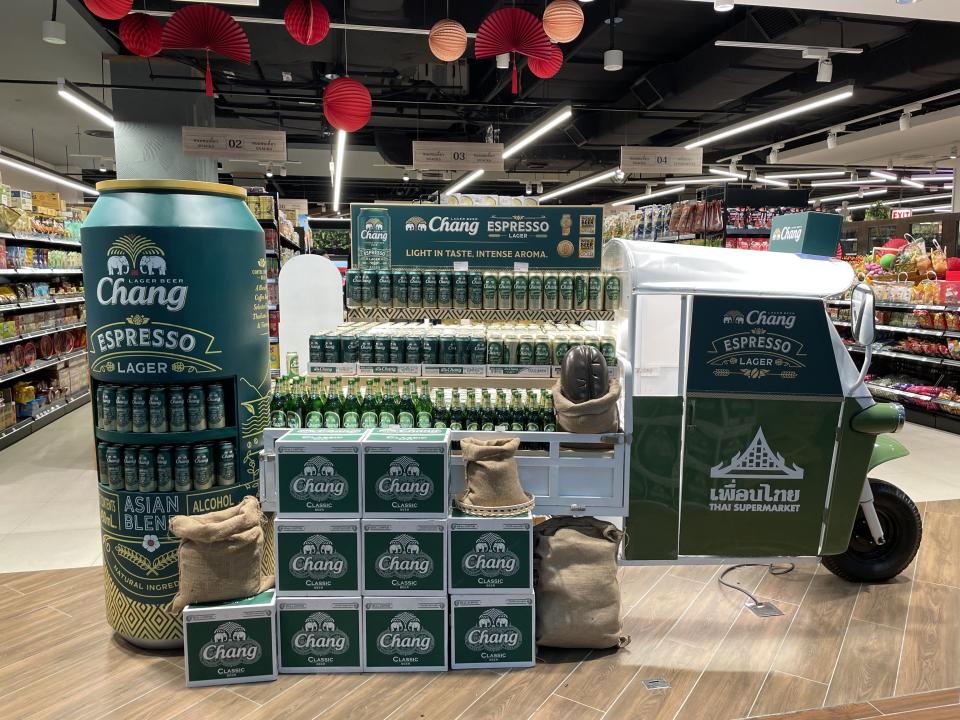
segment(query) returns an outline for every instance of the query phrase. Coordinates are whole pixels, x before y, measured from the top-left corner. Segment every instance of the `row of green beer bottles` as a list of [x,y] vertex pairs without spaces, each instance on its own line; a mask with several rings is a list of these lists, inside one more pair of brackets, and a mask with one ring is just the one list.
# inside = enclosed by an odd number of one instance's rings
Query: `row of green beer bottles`
[[497,390],[495,399],[488,389],[481,389],[478,403],[476,388],[467,389],[465,402],[461,391],[453,390],[449,401],[442,389],[436,389],[431,400],[428,380],[421,380],[420,394],[416,395],[416,380],[404,380],[401,393],[398,379],[376,380],[366,379],[366,391],[360,395],[358,379],[348,379],[346,394],[340,390],[341,378],[333,377],[325,388],[322,378],[311,378],[308,387],[306,377],[286,377],[275,382],[270,407],[270,428],[382,428],[396,425],[407,428],[448,428],[457,430],[556,431],[556,423],[552,394],[544,390],[512,390],[508,399],[506,390]]

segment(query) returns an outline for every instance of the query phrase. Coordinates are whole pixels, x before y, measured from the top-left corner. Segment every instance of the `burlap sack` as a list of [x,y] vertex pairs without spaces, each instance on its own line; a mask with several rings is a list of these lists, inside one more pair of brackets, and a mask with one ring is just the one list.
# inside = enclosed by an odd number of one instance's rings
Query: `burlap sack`
[[240,504],[220,511],[194,516],[174,516],[170,522],[171,533],[181,539],[179,550],[179,590],[169,607],[171,613],[179,613],[188,604],[238,599],[253,596],[273,586],[274,577],[261,574],[261,564],[265,542],[264,529],[266,521],[256,497],[247,495]]
[[580,403],[573,403],[563,395],[559,381],[554,385],[552,390],[558,426],[563,431],[581,434],[596,434],[617,432],[620,428],[620,419],[618,403],[621,390],[619,380],[614,378],[610,383],[608,393],[602,397]]
[[511,438],[481,439],[468,437],[461,440],[461,449],[465,467],[466,488],[456,499],[467,505],[489,508],[520,505],[528,502],[528,496],[521,488],[515,454],[519,446],[519,438]]
[[589,517],[563,517],[552,518],[534,527],[534,558],[536,601],[536,639],[538,644],[552,647],[600,649],[625,646],[631,638],[623,634],[620,616],[620,590],[616,557],[623,533],[612,524]]

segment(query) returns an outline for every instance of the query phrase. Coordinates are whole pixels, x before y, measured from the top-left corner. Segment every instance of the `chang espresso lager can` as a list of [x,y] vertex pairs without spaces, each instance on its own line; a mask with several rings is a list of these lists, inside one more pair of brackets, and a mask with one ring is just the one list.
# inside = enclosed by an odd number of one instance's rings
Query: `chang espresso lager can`
[[173,492],[175,489],[172,448],[169,446],[160,446],[156,452],[156,465],[157,487],[157,492]]
[[407,283],[408,287],[407,294],[407,306],[411,308],[420,308],[423,304],[423,278],[421,272],[417,270],[412,270],[407,272]]
[[211,383],[206,390],[206,403],[207,427],[211,429],[217,429],[225,427],[225,402],[223,385],[219,383]]
[[421,344],[421,350],[422,362],[425,364],[438,364],[439,360],[439,356],[440,340],[436,334],[428,333],[422,337]]
[[603,310],[604,294],[604,285],[602,273],[590,273],[588,281],[588,306],[590,310],[600,311]]
[[292,598],[284,596],[278,599],[278,640],[280,673],[327,673],[360,672],[362,668],[362,621],[360,597],[316,597]]
[[527,308],[531,310],[539,310],[543,308],[543,275],[539,273],[529,273],[527,279],[527,298]]
[[364,270],[390,270],[391,243],[390,215],[388,209],[378,208],[364,208],[359,211],[358,218],[359,232],[357,265]]
[[234,445],[232,441],[221,441],[218,446],[217,461],[217,485],[223,487],[235,485],[237,479],[236,460],[236,455]]
[[100,391],[101,402],[97,413],[101,415],[101,429],[111,431],[116,430],[116,386],[110,385],[103,385]]
[[533,593],[502,595],[451,595],[451,667],[455,669],[481,668],[533,667],[535,660],[535,603]]
[[167,418],[167,393],[164,387],[155,386],[150,389],[148,401],[149,428],[151,433],[161,433],[170,431]]
[[109,485],[106,456],[107,447],[107,443],[101,441],[96,444],[97,454],[98,483],[102,485]]
[[542,305],[544,310],[556,310],[559,306],[559,278],[556,272],[548,272],[543,275],[543,298]]
[[128,446],[123,448],[123,459],[124,489],[128,492],[137,492],[139,488],[138,463],[138,448]]
[[187,492],[192,490],[192,464],[190,448],[187,446],[176,446],[174,453],[174,488],[176,492]]
[[513,272],[501,272],[498,277],[498,292],[497,307],[501,310],[507,310],[512,309],[513,295]]
[[362,271],[361,282],[361,303],[362,307],[367,308],[377,307],[377,284],[378,274],[376,270],[370,270],[366,269]]
[[584,273],[577,273],[574,275],[573,296],[573,310],[584,310],[588,309],[588,276]]
[[374,336],[368,334],[358,335],[358,349],[357,360],[359,363],[372,364],[374,361]]
[[277,498],[278,510],[283,517],[302,518],[358,518],[361,514],[360,459],[360,443],[365,431],[350,429],[304,429],[290,431],[276,441],[277,469]]
[[436,273],[437,281],[437,307],[443,309],[453,307],[453,280],[451,271],[441,270]]
[[155,461],[155,450],[151,447],[141,447],[138,454],[138,478],[139,492],[144,493],[157,492],[156,464]]
[[464,271],[455,271],[453,274],[453,283],[452,306],[455,309],[465,310],[468,306],[469,286],[469,274]]
[[528,306],[528,278],[526,273],[515,273],[513,279],[513,309],[518,310],[526,310]]
[[385,672],[446,671],[448,664],[448,635],[447,600],[446,596],[430,597],[372,597],[363,599],[363,612],[364,642],[363,665],[366,671]]
[[388,270],[380,270],[377,274],[377,307],[382,309],[392,307],[392,273]]
[[149,432],[149,417],[148,402],[149,392],[146,387],[138,386],[131,389],[131,431],[135,433],[144,433]]
[[401,270],[395,270],[392,274],[392,306],[396,308],[405,308],[408,306],[409,280],[407,273]]
[[115,395],[115,416],[116,430],[119,432],[132,432],[132,426],[130,389],[127,387],[117,387]]
[[215,478],[213,459],[211,455],[210,447],[205,444],[200,444],[192,447],[192,468],[193,484],[194,490],[208,490],[213,487]]
[[199,431],[207,429],[206,402],[204,390],[202,386],[198,385],[192,385],[187,388],[187,423],[189,431]]
[[483,284],[482,305],[483,309],[497,309],[498,305],[498,275],[494,272],[485,272],[483,275]]
[[363,516],[370,518],[445,518],[449,507],[448,492],[448,460],[450,441],[449,431],[441,429],[383,429],[370,430],[362,445],[363,459]]
[[170,432],[187,432],[186,402],[184,387],[179,385],[175,385],[168,388],[168,419]]
[[438,308],[438,273],[435,271],[424,271],[422,274],[422,306],[425,308]]
[[283,596],[307,596],[320,593],[327,595],[356,596],[360,595],[360,535],[359,520],[301,519],[280,518],[275,522],[276,540],[277,591]]
[[362,595],[367,596],[390,596],[440,594],[446,593],[446,522],[442,520],[368,520],[364,519],[362,525],[364,556],[362,582]]
[[117,445],[108,445],[106,452],[107,474],[107,484],[110,490],[116,491],[125,489],[124,477],[123,452],[121,447]]
[[356,269],[348,269],[346,275],[346,295],[347,307],[352,308],[358,308],[363,306],[363,291],[362,289],[363,279],[361,271]]
[[484,296],[484,278],[482,273],[477,271],[470,271],[468,274],[468,302],[467,307],[470,309],[482,309]]
[[574,307],[575,280],[573,275],[569,273],[560,273],[558,280],[558,297],[557,308],[561,310],[572,310]]
[[619,310],[621,305],[621,284],[620,277],[616,275],[607,275],[605,279],[604,296],[605,310]]

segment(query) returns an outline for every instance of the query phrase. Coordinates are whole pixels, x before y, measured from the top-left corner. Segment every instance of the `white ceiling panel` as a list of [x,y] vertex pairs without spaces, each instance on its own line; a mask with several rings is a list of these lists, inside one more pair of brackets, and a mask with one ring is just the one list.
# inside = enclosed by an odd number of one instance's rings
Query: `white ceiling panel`
[[[960,0],[920,0],[916,3],[905,5],[897,3],[896,0],[736,0],[736,5],[753,6],[762,6],[814,10],[841,13],[847,13],[894,17],[906,19],[921,19],[960,22]],[[713,2],[713,0],[673,0],[677,2]]]

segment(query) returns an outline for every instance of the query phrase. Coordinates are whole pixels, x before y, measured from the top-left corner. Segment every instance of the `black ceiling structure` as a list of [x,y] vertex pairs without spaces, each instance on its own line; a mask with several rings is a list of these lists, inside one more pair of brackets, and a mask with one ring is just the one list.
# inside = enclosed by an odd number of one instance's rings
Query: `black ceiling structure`
[[[603,0],[583,5],[586,25],[577,40],[562,46],[565,63],[557,77],[544,81],[523,70],[518,94],[511,94],[509,70],[497,70],[492,60],[474,60],[472,40],[462,61],[443,64],[432,57],[424,35],[333,30],[319,46],[302,47],[278,24],[243,23],[251,43],[252,63],[247,66],[212,56],[218,122],[228,126],[286,130],[290,147],[329,147],[332,134],[322,115],[321,95],[329,78],[346,73],[367,85],[373,98],[373,115],[367,127],[351,135],[350,147],[375,147],[387,165],[410,165],[413,139],[482,141],[492,134],[506,143],[560,103],[571,102],[575,111],[569,125],[543,138],[506,162],[520,183],[526,175],[607,169],[617,165],[622,144],[673,146],[827,88],[816,81],[817,62],[796,52],[714,47],[716,39],[862,48],[862,54],[834,56],[833,83],[855,82],[854,98],[706,146],[705,161],[712,161],[809,131],[955,89],[960,63],[954,24],[765,7],[738,7],[730,13],[715,13],[711,4],[662,0]],[[400,28],[427,28],[446,15],[447,0],[332,0],[326,3],[332,21]],[[343,196],[351,201],[424,197],[448,184],[439,178],[408,182],[346,179]],[[283,196],[329,201],[329,178],[300,176],[292,165],[285,176],[270,179]],[[449,2],[450,15],[473,33],[491,10],[515,4],[539,15],[545,2],[481,2]],[[259,8],[220,6],[234,15],[281,19],[288,0],[261,0]],[[603,52],[611,47],[610,12],[623,19],[614,26],[614,45],[625,53],[622,71],[604,72]],[[118,23],[93,18],[79,0],[70,1],[124,53],[116,37]],[[165,0],[137,0],[135,10],[175,11],[184,4]],[[616,187],[608,184],[578,193],[577,201],[609,200]],[[199,53],[165,50],[163,55],[201,68],[205,58]],[[477,182],[469,192],[504,192],[502,184]],[[747,154],[742,161],[762,165],[766,158]]]

